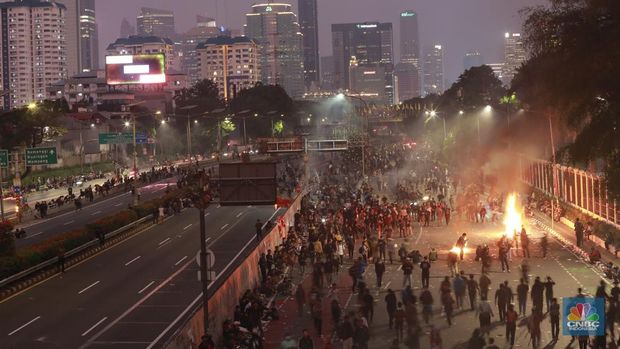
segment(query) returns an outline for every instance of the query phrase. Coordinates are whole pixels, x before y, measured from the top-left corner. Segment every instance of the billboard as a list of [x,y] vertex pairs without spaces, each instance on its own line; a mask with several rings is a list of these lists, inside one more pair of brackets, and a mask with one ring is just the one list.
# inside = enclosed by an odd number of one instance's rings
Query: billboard
[[165,67],[165,57],[163,53],[156,53],[154,54],[124,55],[116,55],[106,56],[106,76],[107,84],[111,85],[134,84],[157,84],[166,82]]
[[248,163],[238,162],[236,163],[219,163],[220,189],[220,204],[224,206],[227,205],[256,205],[267,204],[272,205],[276,203],[277,188],[276,175],[276,162],[252,162]]

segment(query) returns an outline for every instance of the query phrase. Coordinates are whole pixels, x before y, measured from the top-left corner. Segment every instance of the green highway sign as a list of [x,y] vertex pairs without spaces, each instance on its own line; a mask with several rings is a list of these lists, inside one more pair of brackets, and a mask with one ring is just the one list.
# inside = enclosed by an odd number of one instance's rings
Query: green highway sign
[[25,158],[26,166],[44,165],[57,164],[57,153],[56,148],[50,147],[44,147],[40,148],[27,148],[25,152]]
[[[133,133],[129,132],[122,133],[99,133],[99,144],[129,144],[133,143]],[[137,133],[136,136],[136,144],[142,144],[147,143],[147,138],[145,134]]]
[[0,148],[0,168],[4,168],[8,167],[8,154],[9,154],[8,150],[1,150]]

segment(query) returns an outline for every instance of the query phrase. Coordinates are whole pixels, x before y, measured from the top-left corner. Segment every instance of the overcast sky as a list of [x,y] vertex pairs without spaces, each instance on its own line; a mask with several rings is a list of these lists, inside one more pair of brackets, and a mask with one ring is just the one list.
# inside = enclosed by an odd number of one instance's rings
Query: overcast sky
[[[476,50],[481,53],[486,63],[502,62],[503,58],[503,33],[507,31],[520,31],[522,19],[518,11],[527,6],[544,4],[547,0],[353,0],[318,0],[319,14],[319,28],[320,56],[331,55],[331,24],[338,23],[369,21],[393,22],[394,27],[395,57],[398,57],[398,25],[399,13],[403,10],[413,10],[419,13],[420,39],[422,45],[439,43],[445,46],[445,71],[448,82],[453,82],[463,70],[463,55],[470,50]],[[219,23],[233,29],[242,27],[245,22],[245,14],[249,12],[251,4],[258,2],[251,0],[96,0],[97,16],[100,32],[99,39],[102,50],[119,36],[121,19],[126,16],[134,26],[139,7],[146,6],[174,10],[176,19],[176,31],[181,32],[193,26],[196,14],[203,14],[217,19]],[[297,0],[281,0],[293,4],[296,13]]]

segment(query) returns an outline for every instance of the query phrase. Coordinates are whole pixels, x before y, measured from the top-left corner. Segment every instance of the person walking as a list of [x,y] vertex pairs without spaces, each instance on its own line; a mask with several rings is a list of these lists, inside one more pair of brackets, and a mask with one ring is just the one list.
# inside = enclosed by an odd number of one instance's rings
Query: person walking
[[378,258],[375,263],[375,267],[376,281],[377,288],[381,288],[382,284],[382,280],[384,273],[386,269],[385,265],[382,259]]
[[373,319],[374,315],[374,298],[368,288],[366,288],[365,293],[362,298],[363,304],[362,302],[363,306],[362,309],[366,319],[367,319],[369,323],[371,323]]
[[513,304],[510,304],[505,315],[506,323],[506,341],[509,342],[511,347],[514,346],[518,316],[518,314],[515,310]]
[[554,292],[553,287],[555,283],[551,278],[550,276],[547,276],[546,282],[544,284],[545,294],[546,308],[548,313],[550,310],[551,301],[554,297]]
[[302,283],[298,283],[295,293],[295,298],[297,306],[299,318],[303,316],[304,306],[306,302],[306,298],[305,291],[304,291]]
[[473,273],[469,275],[469,279],[467,282],[467,287],[470,305],[470,308],[472,311],[475,310],[476,302],[477,295],[479,291],[479,287],[478,284],[474,278],[474,277]]
[[558,302],[557,298],[553,298],[550,305],[549,310],[551,328],[552,340],[557,342],[559,338],[560,326],[560,306]]
[[480,330],[484,333],[489,333],[491,324],[491,319],[494,315],[491,305],[486,298],[482,297],[476,308],[476,312],[478,316],[479,320]]
[[510,250],[506,244],[502,243],[499,248],[499,257],[501,265],[502,271],[510,272],[510,267],[508,258],[508,254]]
[[321,300],[318,297],[313,300],[311,308],[312,317],[315,330],[316,333],[319,337],[322,336],[322,304]]
[[403,278],[402,287],[405,288],[408,284],[408,286],[412,286],[412,280],[411,280],[413,269],[413,265],[406,256],[403,260],[402,264]]
[[524,279],[522,278],[521,277],[520,283],[517,287],[517,293],[518,307],[519,313],[523,316],[527,315],[526,314],[527,295],[528,295],[529,288],[528,284],[526,284]]
[[579,218],[576,218],[574,225],[574,231],[576,239],[576,245],[581,248],[583,244],[584,228],[584,227],[582,223]]
[[349,315],[345,315],[344,320],[340,325],[338,332],[338,336],[342,341],[342,349],[353,349],[353,339],[354,329],[350,319]]
[[529,244],[529,240],[528,236],[524,227],[522,227],[520,234],[521,245],[523,257],[526,258],[530,258]]
[[455,246],[459,248],[459,252],[460,260],[463,261],[464,257],[464,250],[466,246],[468,241],[467,238],[467,234],[465,233],[463,233],[458,239]]
[[426,256],[425,256],[420,264],[421,276],[422,287],[424,288],[428,288],[429,287],[431,263],[428,261],[428,257]]
[[461,309],[463,308],[464,304],[464,298],[466,290],[466,283],[462,276],[462,271],[461,274],[457,275],[453,280],[453,287],[456,298],[456,306]]
[[488,293],[491,282],[490,278],[485,274],[482,274],[479,279],[479,283],[480,295],[481,298],[488,299]]
[[422,313],[425,324],[428,324],[432,316],[433,297],[432,294],[428,288],[424,288],[419,297],[422,305]]
[[452,317],[454,308],[454,304],[455,302],[450,292],[446,292],[442,294],[441,298],[442,304],[444,308],[444,314],[445,312],[447,322],[449,326],[452,326]]
[[541,331],[540,324],[543,318],[542,311],[534,307],[530,316],[528,320],[528,328],[531,338],[532,348],[536,349],[540,346],[541,336]]
[[393,290],[392,289],[388,289],[388,293],[385,297],[384,299],[386,303],[386,310],[388,315],[389,321],[389,329],[393,329],[392,328],[394,324],[394,319],[395,313],[397,309],[397,298]]
[[262,239],[262,230],[263,224],[260,219],[257,219],[256,223],[255,224],[256,239],[259,244]]
[[542,313],[543,306],[544,288],[545,288],[539,277],[536,277],[531,289],[531,296],[534,308],[539,309]]
[[398,302],[397,309],[394,315],[395,324],[395,328],[397,339],[401,342],[403,341],[404,329],[404,324],[406,316],[405,311],[404,311],[402,302]]
[[505,317],[506,306],[507,306],[506,294],[503,289],[504,285],[500,283],[499,288],[496,290],[495,295],[495,303],[498,308],[499,318],[501,322],[503,322]]

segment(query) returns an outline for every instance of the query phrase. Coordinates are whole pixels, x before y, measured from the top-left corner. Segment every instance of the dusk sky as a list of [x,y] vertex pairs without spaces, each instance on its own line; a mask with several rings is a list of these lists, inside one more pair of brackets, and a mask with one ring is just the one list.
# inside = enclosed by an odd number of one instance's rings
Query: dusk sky
[[[318,0],[319,14],[320,56],[331,55],[331,24],[336,23],[371,21],[392,22],[394,26],[395,57],[398,57],[398,27],[399,13],[403,10],[413,10],[419,13],[420,39],[422,45],[439,43],[445,46],[445,77],[451,84],[463,70],[462,56],[469,50],[476,50],[481,53],[486,63],[503,62],[503,32],[508,31],[520,31],[522,19],[518,11],[527,6],[545,4],[546,0],[420,0],[416,1],[396,0]],[[241,29],[245,21],[245,15],[256,1],[246,0],[97,0],[97,12],[100,34],[99,39],[102,50],[119,36],[120,24],[123,17],[127,17],[134,26],[139,7],[144,6],[173,10],[175,14],[177,33],[194,26],[196,14],[203,14],[217,19],[219,23],[233,29]],[[293,4],[296,12],[297,0],[285,1]]]

